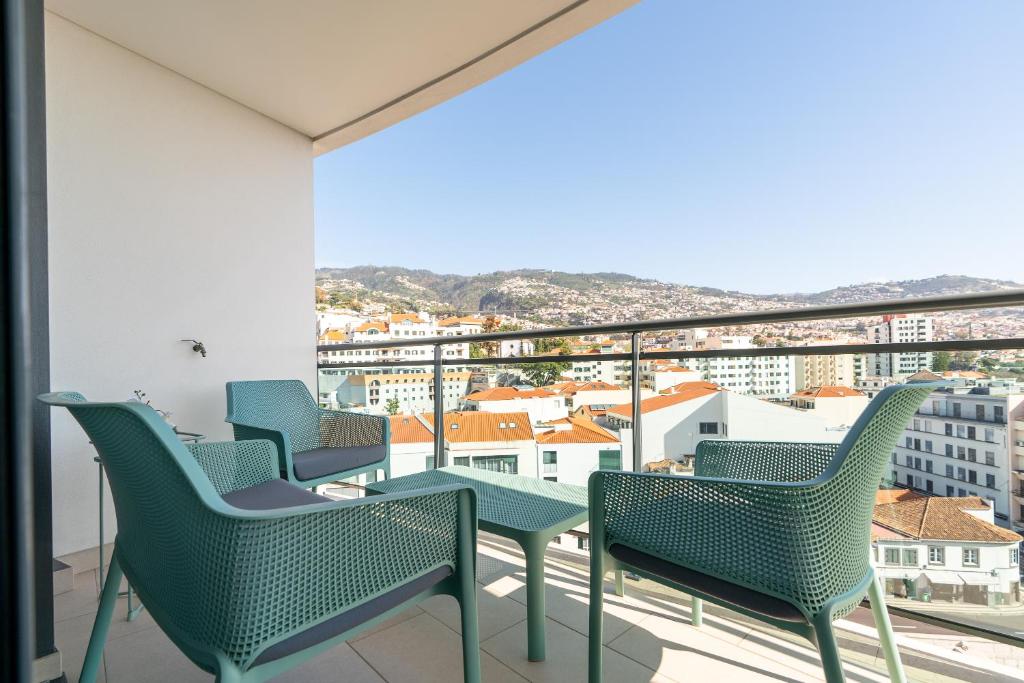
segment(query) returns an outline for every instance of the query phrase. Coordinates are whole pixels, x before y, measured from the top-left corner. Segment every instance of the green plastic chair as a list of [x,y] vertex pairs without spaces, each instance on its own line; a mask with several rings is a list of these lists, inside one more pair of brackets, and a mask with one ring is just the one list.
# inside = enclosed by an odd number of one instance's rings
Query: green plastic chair
[[465,682],[481,680],[475,583],[476,523],[475,493],[469,487],[451,486],[334,502],[279,478],[275,445],[265,440],[184,445],[151,407],[138,403],[93,403],[76,393],[50,393],[38,397],[49,405],[66,407],[93,441],[107,471],[118,523],[115,546],[79,681],[95,682],[122,574],[130,581],[158,625],[191,661],[223,682],[259,682],[286,671],[431,595],[454,595],[461,607]]
[[282,477],[308,488],[368,472],[384,471],[384,478],[390,478],[390,422],[386,417],[327,410],[319,407],[304,383],[299,380],[260,380],[256,381],[235,381],[226,383],[227,405],[227,422],[232,424],[236,440],[269,439],[277,446]]
[[602,681],[603,581],[606,572],[627,570],[693,596],[693,625],[700,626],[703,599],[805,637],[818,647],[828,682],[845,680],[832,621],[852,612],[868,594],[891,681],[906,681],[884,602],[884,596],[869,561],[871,520],[877,489],[897,440],[918,407],[940,383],[889,386],[870,403],[841,444],[705,441],[698,444],[694,477],[597,471],[589,479],[591,552],[589,681],[595,683]]

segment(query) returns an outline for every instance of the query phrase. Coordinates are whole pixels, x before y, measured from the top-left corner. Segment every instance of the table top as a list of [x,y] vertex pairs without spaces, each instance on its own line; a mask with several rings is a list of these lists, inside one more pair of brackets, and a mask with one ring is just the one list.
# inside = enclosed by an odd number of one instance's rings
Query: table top
[[587,488],[554,482],[527,476],[506,474],[462,466],[450,466],[443,468],[367,484],[367,490],[374,493],[393,493],[444,485],[459,484],[472,486],[477,494],[477,511],[482,529],[500,532],[504,530],[531,533],[545,531],[555,534],[587,521]]

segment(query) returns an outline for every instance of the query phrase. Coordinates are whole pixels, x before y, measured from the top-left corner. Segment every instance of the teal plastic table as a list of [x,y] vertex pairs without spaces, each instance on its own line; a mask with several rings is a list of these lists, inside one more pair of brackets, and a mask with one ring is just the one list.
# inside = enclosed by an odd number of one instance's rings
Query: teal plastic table
[[460,466],[451,466],[425,472],[367,484],[368,493],[393,493],[450,484],[472,485],[477,495],[478,523],[480,529],[516,541],[524,552],[526,564],[528,648],[529,661],[543,661],[545,657],[544,551],[554,537],[587,521],[587,488],[552,482],[525,476],[513,475]]

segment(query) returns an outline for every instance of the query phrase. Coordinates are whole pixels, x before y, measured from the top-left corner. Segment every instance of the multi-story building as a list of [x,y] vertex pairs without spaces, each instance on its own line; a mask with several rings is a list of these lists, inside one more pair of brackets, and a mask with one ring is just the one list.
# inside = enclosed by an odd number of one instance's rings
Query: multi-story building
[[[603,382],[580,382],[566,381],[542,387],[547,390],[551,391],[564,397],[567,408],[576,411],[586,406],[591,406],[602,409],[628,402],[631,398],[631,390],[620,386]],[[642,397],[647,397],[653,394],[647,390],[642,390]]]
[[[603,343],[597,348],[584,353],[592,357],[584,361],[574,361],[570,369],[564,374],[575,382],[602,382],[624,386],[628,385],[628,380],[630,376],[629,361],[616,361],[602,360],[600,356],[616,352],[614,345],[611,341]],[[625,385],[621,381],[623,377],[627,378]]]
[[704,380],[718,385],[732,392],[765,398],[785,399],[796,391],[796,370],[791,358],[787,356],[762,356],[758,357],[711,357],[688,359],[688,364],[700,373]]
[[536,440],[541,468],[540,476],[547,480],[586,486],[591,473],[598,469],[610,469],[619,470],[623,468],[622,450],[618,435],[598,425],[588,418],[572,416],[551,422],[536,428]]
[[[434,392],[434,378],[432,372],[392,372],[378,370],[334,376],[321,376],[321,402],[330,407],[363,411],[373,414],[385,414],[390,401],[397,400],[399,412],[415,413],[433,410]],[[472,373],[455,369],[446,370],[443,375],[443,403],[446,410],[453,410],[459,407],[460,401],[468,392]],[[338,381],[334,394],[335,399],[333,405],[323,397],[325,386],[329,386]]]
[[887,594],[899,598],[984,606],[1017,605],[1021,602],[1019,555],[1020,535],[995,525],[991,506],[976,496],[946,498],[920,495],[910,491],[880,490],[873,515],[871,560]]
[[856,369],[856,358],[854,354],[830,355],[794,356],[796,390],[799,391],[815,387],[832,386],[840,386],[853,387],[857,380]]
[[[466,334],[478,328],[468,324],[463,329],[462,324],[443,326],[435,324],[426,313],[410,314],[390,314],[386,319],[365,320],[346,329],[329,329],[319,336],[320,345],[387,341]],[[332,350],[319,351],[318,356],[320,363],[356,363],[352,368],[323,369],[324,374],[340,374],[369,372],[357,368],[359,362],[400,361],[423,361],[425,366],[433,362],[433,346],[421,345],[387,348]],[[446,359],[469,357],[469,344],[452,344],[444,347],[443,352]],[[382,372],[419,372],[418,368],[394,369],[383,369]]]
[[[881,323],[868,328],[868,342],[878,344],[903,343],[916,343],[933,341],[933,326],[931,317],[919,314],[884,315]],[[930,369],[933,355],[929,352],[902,352],[900,353],[874,353],[866,354],[864,371],[866,375],[889,377],[901,379],[920,371]]]
[[991,502],[997,523],[1024,530],[1024,395],[1011,388],[995,386],[975,387],[954,387],[934,392],[922,405],[902,435],[892,455],[892,477],[894,482],[918,490],[949,497],[978,496]]
[[679,365],[672,361],[663,359],[641,361],[640,376],[640,387],[649,390],[654,393],[660,393],[682,383],[700,381],[702,377],[701,373]]

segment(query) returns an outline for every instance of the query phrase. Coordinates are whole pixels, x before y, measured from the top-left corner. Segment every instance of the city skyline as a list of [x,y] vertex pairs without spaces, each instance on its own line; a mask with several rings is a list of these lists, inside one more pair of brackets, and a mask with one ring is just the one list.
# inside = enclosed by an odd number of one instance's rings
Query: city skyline
[[850,283],[912,279],[949,271],[1009,280],[1019,276],[1011,260],[992,257],[1024,247],[1024,198],[1016,191],[1024,158],[1024,132],[1015,122],[1024,117],[1024,51],[1016,39],[1024,25],[1024,11],[1016,4],[905,3],[898,6],[842,7],[800,3],[784,12],[754,4],[696,7],[650,0],[447,103],[315,161],[317,264],[340,267],[366,262],[365,254],[406,267],[465,274],[522,268],[624,272],[647,278],[757,293],[818,291]]

